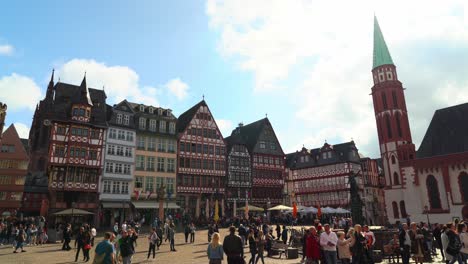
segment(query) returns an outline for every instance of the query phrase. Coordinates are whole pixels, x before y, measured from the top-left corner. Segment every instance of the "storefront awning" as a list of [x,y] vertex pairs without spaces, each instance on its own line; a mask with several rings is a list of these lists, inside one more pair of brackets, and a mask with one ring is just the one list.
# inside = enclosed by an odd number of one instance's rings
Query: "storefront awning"
[[[134,201],[132,202],[136,209],[158,209],[159,207],[159,202],[155,201]],[[167,209],[179,209],[180,207],[174,202],[170,202],[166,204],[164,201],[163,207]]]
[[121,203],[123,202],[103,202],[102,205],[102,207],[106,209],[109,208],[115,208],[119,209],[123,208],[128,209],[129,207],[129,202]]

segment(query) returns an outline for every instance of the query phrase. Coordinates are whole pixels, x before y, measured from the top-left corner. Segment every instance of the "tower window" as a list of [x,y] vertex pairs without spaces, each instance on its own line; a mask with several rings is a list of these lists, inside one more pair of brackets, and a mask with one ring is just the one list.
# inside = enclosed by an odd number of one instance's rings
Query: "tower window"
[[386,109],[388,108],[386,94],[384,93],[382,93],[382,98],[383,108]]
[[396,107],[398,107],[397,100],[396,91],[392,91],[393,106]]
[[393,155],[392,154],[391,159],[392,164],[395,164],[396,162],[395,156]]
[[379,80],[380,82],[384,81],[384,74],[383,73],[379,73]]
[[401,123],[400,120],[400,114],[397,114],[396,116],[396,120],[398,135],[400,137],[402,137]]
[[388,80],[392,80],[393,77],[391,72],[387,72],[387,78]]
[[391,140],[392,136],[392,132],[390,119],[389,115],[385,115],[386,119],[386,123],[387,129],[388,138],[390,138]]
[[400,183],[399,176],[397,172],[394,172],[393,177],[393,182],[394,180],[393,184],[396,185],[400,185]]

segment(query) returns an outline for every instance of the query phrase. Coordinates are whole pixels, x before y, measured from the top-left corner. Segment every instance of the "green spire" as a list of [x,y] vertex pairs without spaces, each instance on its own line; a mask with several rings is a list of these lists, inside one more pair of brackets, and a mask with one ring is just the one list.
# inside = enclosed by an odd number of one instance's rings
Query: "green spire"
[[376,16],[374,16],[374,40],[373,61],[373,69],[374,69],[379,66],[389,64],[394,64],[393,62],[387,46],[385,42],[384,38],[377,20]]

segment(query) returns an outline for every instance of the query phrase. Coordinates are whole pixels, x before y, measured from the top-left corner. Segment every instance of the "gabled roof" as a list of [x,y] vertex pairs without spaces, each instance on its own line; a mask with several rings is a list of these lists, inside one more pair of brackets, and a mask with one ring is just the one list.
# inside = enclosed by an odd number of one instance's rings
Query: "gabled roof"
[[231,136],[231,137],[236,138],[237,143],[238,142],[243,142],[251,152],[253,150],[262,131],[263,131],[263,127],[269,122],[268,118],[264,118],[249,124],[238,127],[232,131]]
[[379,25],[376,16],[374,16],[374,38],[373,59],[373,69],[374,69],[379,66],[391,64],[392,65],[394,64],[385,41]]
[[417,158],[426,158],[430,157],[464,152],[468,151],[468,103],[458,105],[437,110],[436,110],[434,115],[428,128],[421,144],[417,152]]
[[181,133],[184,132],[198,110],[201,106],[207,106],[207,105],[204,99],[180,115],[177,121],[177,133]]
[[2,141],[0,145],[0,146],[5,145],[10,145],[14,146],[14,152],[0,152],[0,160],[3,159],[27,160],[28,160],[28,155],[22,141],[21,140],[13,123],[5,130],[2,135]]

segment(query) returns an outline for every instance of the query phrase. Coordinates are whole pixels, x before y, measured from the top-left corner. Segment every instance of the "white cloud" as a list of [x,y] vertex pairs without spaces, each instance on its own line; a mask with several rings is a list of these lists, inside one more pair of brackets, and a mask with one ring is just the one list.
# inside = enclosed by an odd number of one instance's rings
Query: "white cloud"
[[22,138],[29,138],[29,133],[30,127],[22,123],[17,122],[15,123],[14,124],[16,129],[21,139]]
[[179,79],[181,78],[174,78],[176,79],[172,79],[165,84],[164,87],[171,93],[175,96],[178,98],[176,99],[182,100],[186,98],[188,94],[187,92],[189,88],[188,84],[187,84]]
[[[296,106],[295,126],[298,131],[289,133],[285,150],[306,143],[313,144],[305,147],[319,147],[326,138],[330,144],[353,139],[364,154],[378,155],[377,134],[370,91],[373,84],[371,80],[373,19],[372,14],[376,13],[394,61],[398,68],[399,78],[404,84],[414,140],[418,144],[427,128],[427,123],[436,107],[441,107],[468,100],[466,75],[462,70],[468,67],[466,60],[468,39],[468,20],[465,15],[468,11],[468,3],[460,0],[439,1],[435,0],[425,1],[350,1],[260,0],[256,1],[224,0],[207,0],[206,11],[212,28],[219,32],[219,52],[243,70],[253,72],[255,79],[254,91],[271,94],[277,89],[288,89],[288,100]],[[434,94],[428,97],[420,94]]]
[[39,87],[34,80],[30,78],[16,73],[12,73],[11,75],[1,77],[0,82],[0,101],[8,105],[8,111],[17,111],[25,109],[34,110],[37,104],[41,98],[41,91]]
[[13,55],[14,51],[14,47],[10,45],[6,45],[8,44],[4,45],[0,45],[0,55],[4,55],[6,56]]
[[232,121],[225,119],[218,119],[217,118],[216,123],[221,132],[224,138],[230,136],[233,128],[233,125]]
[[150,105],[158,106],[157,94],[158,92],[157,88],[150,86],[140,86],[138,74],[132,69],[126,66],[109,66],[102,62],[98,62],[91,59],[73,59],[59,66],[56,76],[60,77],[61,81],[76,84],[80,84],[86,71],[87,86],[92,88],[101,89],[104,87],[110,103],[117,103],[124,99]]

